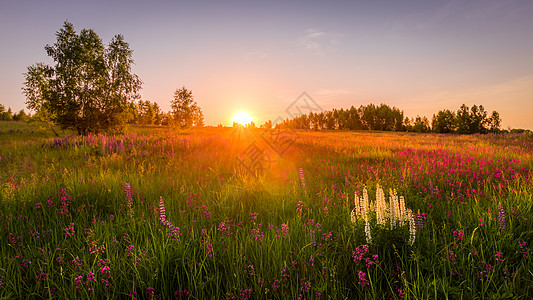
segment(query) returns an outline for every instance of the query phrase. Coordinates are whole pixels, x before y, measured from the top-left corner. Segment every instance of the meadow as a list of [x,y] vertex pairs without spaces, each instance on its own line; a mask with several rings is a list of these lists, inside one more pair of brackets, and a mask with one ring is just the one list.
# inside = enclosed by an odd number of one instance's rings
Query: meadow
[[[283,146],[279,148],[268,143],[263,129],[209,128],[180,131],[161,127],[131,127],[125,134],[79,136],[63,132],[59,139],[41,127],[17,122],[0,122],[0,298],[136,299],[530,299],[533,295],[533,234],[532,203],[533,136],[520,134],[457,135],[372,132],[283,132],[274,135]],[[406,206],[395,211],[393,203],[401,195]]]

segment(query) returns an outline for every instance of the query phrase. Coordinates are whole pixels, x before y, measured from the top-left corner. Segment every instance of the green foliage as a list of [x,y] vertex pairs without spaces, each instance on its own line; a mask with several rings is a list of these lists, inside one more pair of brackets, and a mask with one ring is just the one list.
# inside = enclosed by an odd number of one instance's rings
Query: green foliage
[[429,121],[425,116],[423,117],[417,116],[414,121],[414,123],[411,129],[412,131],[422,133],[426,133],[431,131],[430,124],[429,126]]
[[489,127],[489,132],[499,132],[501,128],[501,119],[499,114],[497,111],[493,111],[488,121]]
[[204,127],[204,119],[203,114],[200,107],[199,107],[192,94],[192,91],[187,90],[184,86],[181,88],[176,90],[174,94],[174,98],[171,102],[171,106],[173,119],[173,124],[181,128],[200,127]]
[[105,131],[120,131],[125,122],[127,103],[137,97],[142,83],[138,76],[132,73],[131,67],[133,63],[132,51],[122,35],[115,35],[106,48],[100,38],[93,30],[84,29],[78,34],[71,23],[65,22],[63,27],[56,33],[56,43],[45,47],[47,53],[54,61],[56,65],[50,66],[40,63],[29,66],[25,76],[23,91],[27,99],[26,103],[29,109],[36,111],[44,119],[57,124],[64,129],[74,129],[80,134],[95,133]]
[[492,112],[491,117],[487,117],[487,112],[482,105],[478,106],[474,104],[470,109],[464,103],[457,112],[454,121],[454,126],[456,129],[457,133],[466,134],[478,133],[499,132],[501,125],[501,120],[498,112],[494,111]]
[[0,120],[3,121],[8,121],[13,119],[12,117],[12,113],[11,108],[8,108],[8,110],[5,110],[5,106],[1,104],[0,105]]
[[393,131],[399,131],[403,130],[402,126],[404,116],[402,111],[395,107],[392,108],[385,104],[382,104],[378,107],[371,104],[364,107],[363,106],[359,108],[360,113],[360,117],[363,123],[370,130]]
[[386,103],[376,107],[373,103],[366,106],[362,106],[358,109],[352,106],[351,108],[346,110],[342,109],[334,109],[330,111],[315,113],[304,114],[289,120],[285,120],[281,126],[299,129],[328,130],[363,130],[402,131],[405,127],[403,123],[404,112],[395,107],[390,108]]
[[129,103],[127,110],[128,118],[128,123],[132,124],[155,125],[161,125],[162,119],[163,121],[164,112],[162,112],[158,104],[154,102],[139,100],[137,104],[133,102]]
[[26,114],[24,110],[23,109],[18,112],[19,113],[14,114],[12,119],[15,121],[28,121],[30,120],[30,116]]
[[404,119],[404,112],[395,107],[391,107],[385,104],[378,106],[372,104],[365,106],[360,106],[358,110],[352,106],[349,110],[338,109],[316,113],[311,112],[307,115],[303,114],[292,119],[287,119],[279,126],[297,129],[330,130],[366,130],[393,131],[412,131],[422,133],[434,132],[437,133],[453,133],[468,134],[477,133],[500,132],[501,124],[502,121],[498,112],[493,111],[490,117],[487,117],[487,113],[482,105],[479,106],[475,105],[471,108],[463,104],[457,112],[446,110],[440,111],[433,116],[431,124],[425,116],[418,116],[413,119],[406,117]]
[[433,132],[438,133],[449,133],[454,132],[454,125],[455,113],[449,110],[443,110],[445,111],[440,111],[436,114],[438,115],[433,115],[432,124],[432,126]]

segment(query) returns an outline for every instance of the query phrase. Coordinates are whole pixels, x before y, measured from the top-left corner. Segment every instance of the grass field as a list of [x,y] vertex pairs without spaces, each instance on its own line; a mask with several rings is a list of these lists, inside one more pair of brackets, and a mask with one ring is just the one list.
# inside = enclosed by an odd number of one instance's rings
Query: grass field
[[[2,122],[0,128],[0,298],[9,298],[236,299],[500,299],[504,298],[527,299],[533,297],[533,236],[532,201],[533,137],[526,135],[451,135],[363,132],[273,132],[227,128],[209,128],[180,132],[167,128],[130,128],[125,135],[53,136],[46,129],[24,123]],[[405,198],[405,208],[396,209],[401,201],[399,195]],[[379,184],[385,194],[377,193]]]

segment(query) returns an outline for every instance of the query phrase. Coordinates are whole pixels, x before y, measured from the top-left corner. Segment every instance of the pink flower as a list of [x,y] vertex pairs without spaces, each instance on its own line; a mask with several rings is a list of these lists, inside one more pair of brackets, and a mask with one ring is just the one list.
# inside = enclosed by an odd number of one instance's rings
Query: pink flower
[[369,282],[367,280],[367,274],[365,272],[358,270],[358,274],[359,280],[358,284],[361,286],[368,286],[369,284]]
[[495,257],[496,257],[495,260],[498,261],[503,261],[503,253],[501,252],[496,252]]
[[311,286],[312,285],[308,282],[307,282],[306,278],[302,278],[301,281],[301,290],[303,293],[307,293],[309,289]]
[[111,271],[111,268],[108,266],[103,266],[100,271],[101,273],[105,275],[109,275]]
[[90,272],[87,274],[87,278],[86,285],[90,284],[90,282],[94,282],[92,281],[96,282],[95,275],[93,272]]
[[83,281],[83,276],[80,275],[80,276],[74,278],[74,279],[76,290],[80,290],[82,289]]
[[456,241],[457,241],[461,240],[465,238],[464,231],[462,230],[455,231],[454,229],[453,234]]
[[281,230],[284,237],[289,237],[289,226],[286,224],[281,224]]
[[69,236],[73,236],[75,233],[74,227],[74,223],[70,223],[70,226],[68,226],[65,228],[64,229],[65,233],[64,234],[65,237]]
[[159,218],[160,222],[165,223],[166,219],[166,212],[164,202],[162,198],[163,197],[160,197],[159,206]]
[[128,215],[129,217],[133,217],[133,206],[132,208],[133,203],[132,192],[131,194],[130,185],[127,183],[125,183],[124,190],[125,195],[126,199],[126,205],[128,209]]

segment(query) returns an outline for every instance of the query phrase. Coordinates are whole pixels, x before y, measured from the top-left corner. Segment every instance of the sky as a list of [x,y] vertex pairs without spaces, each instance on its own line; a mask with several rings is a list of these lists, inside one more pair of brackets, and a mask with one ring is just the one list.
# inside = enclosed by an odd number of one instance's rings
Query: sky
[[122,34],[132,50],[135,63],[133,70],[143,81],[142,99],[157,102],[164,111],[169,111],[174,91],[183,86],[192,91],[195,99],[203,111],[207,125],[230,125],[235,114],[241,111],[249,112],[257,125],[269,120],[288,117],[286,110],[305,91],[323,110],[357,107],[371,103],[398,107],[409,117],[426,116],[431,120],[432,115],[443,109],[457,110],[461,105],[483,105],[488,112],[499,111],[504,127],[533,129],[533,5],[531,0],[443,0],[339,1],[146,1],[12,0],[0,0],[0,103],[17,111],[25,108],[25,98],[21,92],[27,67],[38,62],[53,64],[43,47],[55,43],[55,34],[68,19],[78,32],[85,28],[93,29],[107,44],[115,34]]

